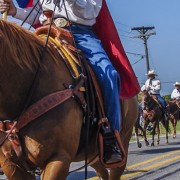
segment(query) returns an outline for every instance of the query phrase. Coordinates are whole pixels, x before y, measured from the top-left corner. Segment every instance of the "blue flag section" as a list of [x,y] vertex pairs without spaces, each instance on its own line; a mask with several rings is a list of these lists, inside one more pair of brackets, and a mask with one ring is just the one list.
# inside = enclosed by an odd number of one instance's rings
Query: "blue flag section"
[[19,5],[20,8],[24,8],[27,7],[28,4],[30,0],[16,0],[18,5]]

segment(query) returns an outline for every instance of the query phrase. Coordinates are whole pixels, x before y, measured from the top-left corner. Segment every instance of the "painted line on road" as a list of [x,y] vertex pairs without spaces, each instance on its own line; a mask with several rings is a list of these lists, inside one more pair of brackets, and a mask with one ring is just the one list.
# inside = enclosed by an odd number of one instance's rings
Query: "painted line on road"
[[176,156],[176,157],[168,159],[169,160],[165,160],[161,162],[151,165],[142,169],[136,170],[138,171],[133,173],[122,175],[121,180],[124,180],[128,178],[133,177],[144,172],[147,172],[158,167],[161,167],[162,166],[170,163],[173,162],[180,160],[180,156]]
[[[122,178],[120,179],[125,179],[129,177],[131,177],[137,175],[141,173],[144,173],[142,172],[138,172],[141,171],[148,171],[152,169],[163,165],[171,162],[175,160],[176,160],[180,159],[180,156],[176,156],[175,158],[169,159],[155,164],[142,169],[137,172],[132,173],[123,175],[122,174]],[[173,155],[176,154],[180,153],[180,150],[178,150],[168,153],[165,154],[151,159],[138,163],[127,167],[126,168],[127,172],[129,170],[137,167],[143,165],[150,163],[154,161],[162,159]],[[95,176],[97,177],[90,178],[87,180],[99,180],[99,177]]]
[[168,153],[162,155],[148,160],[135,164],[127,167],[125,168],[128,170],[139,166],[144,165],[157,160],[162,159],[175,154],[180,153],[180,150],[178,150]]

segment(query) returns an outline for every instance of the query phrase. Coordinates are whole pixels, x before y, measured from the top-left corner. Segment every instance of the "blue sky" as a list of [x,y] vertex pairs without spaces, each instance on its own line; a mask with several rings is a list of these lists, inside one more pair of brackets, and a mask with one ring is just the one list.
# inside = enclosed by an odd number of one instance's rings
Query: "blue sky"
[[[151,1],[143,0],[106,0],[112,15],[118,31],[120,37],[123,45],[126,52],[135,53],[145,55],[143,42],[141,39],[131,38],[139,33],[135,31],[131,31],[131,27],[148,26],[155,26],[156,35],[151,36],[148,40],[148,48],[149,52],[150,68],[155,70],[158,76],[162,83],[162,89],[161,94],[163,95],[170,94],[174,88],[173,83],[176,81],[180,81],[180,41],[180,19],[179,21],[180,13],[180,0],[149,0]],[[127,53],[129,59],[141,85],[144,83],[147,77],[146,75],[146,66],[145,59],[140,60],[142,56]]]
[[[129,52],[141,54],[145,55],[144,45],[142,40],[135,38],[131,38],[139,33],[135,31],[131,31],[131,27],[148,26],[155,26],[156,35],[151,36],[148,40],[149,57],[150,63],[150,68],[155,70],[158,76],[162,83],[162,94],[170,94],[174,87],[173,84],[176,81],[180,81],[180,21],[180,0],[149,0],[151,1],[143,0],[107,0],[108,5],[115,22],[118,31],[123,45],[126,52]],[[129,54],[127,54],[134,70],[136,74],[141,85],[145,82],[146,78],[146,66],[145,59],[141,59],[141,56],[137,56]],[[134,63],[139,60],[141,61],[135,64]]]

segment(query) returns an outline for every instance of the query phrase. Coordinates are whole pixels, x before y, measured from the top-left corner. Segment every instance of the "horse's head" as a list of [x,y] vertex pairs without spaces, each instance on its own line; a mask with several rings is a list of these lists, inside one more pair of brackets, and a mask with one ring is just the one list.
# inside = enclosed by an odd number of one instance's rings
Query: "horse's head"
[[143,108],[149,111],[150,110],[151,110],[158,106],[159,107],[160,107],[157,97],[153,95],[150,95],[148,91],[143,91],[142,96],[142,100]]
[[142,102],[143,108],[147,107],[151,102],[151,97],[148,92],[149,91],[144,90],[144,92],[143,90],[141,94],[142,100]]
[[179,107],[176,100],[170,100],[168,101],[167,102],[167,110],[169,113],[170,114],[171,114],[179,110]]

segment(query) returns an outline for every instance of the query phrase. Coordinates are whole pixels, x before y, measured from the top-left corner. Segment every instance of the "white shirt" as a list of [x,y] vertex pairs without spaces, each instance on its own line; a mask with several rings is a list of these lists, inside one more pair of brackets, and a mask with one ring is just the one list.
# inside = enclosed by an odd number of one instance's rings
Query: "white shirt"
[[[58,6],[56,7],[55,12],[55,17],[63,17],[67,18],[65,8],[66,7],[68,15],[69,20],[76,23],[86,25],[92,26],[96,22],[96,18],[98,15],[102,6],[102,0],[59,0]],[[55,3],[53,2],[58,0],[44,0],[40,0],[39,4],[38,4],[29,17],[26,22],[27,23],[31,24],[34,20],[34,18],[38,12],[41,7],[42,2],[43,2],[42,9],[45,10],[50,10],[54,11]],[[28,8],[20,9],[22,8],[17,8],[17,12],[15,16],[14,17],[23,21],[27,16],[32,9],[33,8]],[[42,14],[42,10],[41,10],[34,23],[35,24],[36,24],[40,21],[41,23],[45,21],[46,17]],[[35,5],[36,4],[38,0],[34,0],[33,5]],[[63,1],[65,2],[65,7],[64,5]]]
[[151,80],[151,83],[149,78],[145,83],[144,88],[147,90],[149,90],[149,93],[154,94],[160,94],[161,86],[160,80],[155,79]]
[[180,90],[176,89],[174,89],[171,95],[171,99],[180,99]]

